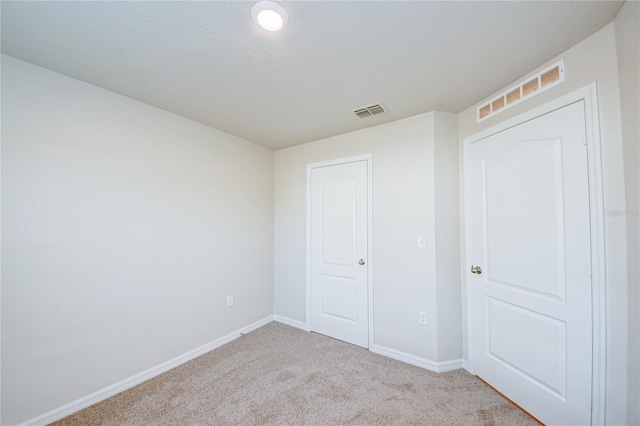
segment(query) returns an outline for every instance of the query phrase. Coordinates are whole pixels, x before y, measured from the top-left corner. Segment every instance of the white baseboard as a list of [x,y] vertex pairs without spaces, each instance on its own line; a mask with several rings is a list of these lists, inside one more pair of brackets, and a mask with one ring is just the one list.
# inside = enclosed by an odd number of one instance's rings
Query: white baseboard
[[468,360],[463,359],[462,362],[462,368],[469,372],[469,373],[473,374],[470,369],[470,364],[469,366]]
[[374,344],[370,351],[375,353],[381,355],[416,366],[432,371],[440,373],[454,370],[462,368],[463,364],[462,359],[450,360],[449,361],[435,362],[430,360],[389,348]]
[[274,315],[274,321],[293,327],[306,331],[310,331],[307,327],[306,323],[296,320],[291,319],[280,315]]
[[79,399],[24,422],[20,425],[45,425],[61,419],[80,410],[106,399],[116,394],[126,390],[208,352],[234,340],[244,334],[266,325],[274,320],[274,316],[269,316],[265,318],[199,347],[149,369]]
[[[387,357],[436,372],[446,372],[463,368],[463,360],[461,359],[439,362],[432,361],[393,349],[374,344],[370,349],[370,351]],[[309,332],[306,323],[278,315],[274,315],[274,321]]]

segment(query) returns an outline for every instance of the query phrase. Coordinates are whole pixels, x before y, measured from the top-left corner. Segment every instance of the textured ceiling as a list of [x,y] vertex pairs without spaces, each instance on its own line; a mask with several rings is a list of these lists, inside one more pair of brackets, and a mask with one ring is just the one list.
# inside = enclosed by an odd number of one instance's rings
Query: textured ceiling
[[[460,112],[582,40],[613,20],[622,2],[462,1],[436,2],[407,1],[367,2],[308,1],[279,2],[289,12],[289,26],[280,33],[266,33],[253,23],[250,12],[253,2],[238,1],[90,2],[80,1],[2,2],[2,52],[181,115],[272,148],[282,148],[434,110]],[[361,120],[349,110],[375,102],[383,102],[390,112]]]

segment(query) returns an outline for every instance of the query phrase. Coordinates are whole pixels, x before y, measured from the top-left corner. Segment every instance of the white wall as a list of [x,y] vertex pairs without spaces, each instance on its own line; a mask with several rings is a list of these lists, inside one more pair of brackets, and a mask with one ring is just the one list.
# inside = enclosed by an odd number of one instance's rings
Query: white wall
[[629,332],[628,336],[629,346],[629,387],[628,424],[640,424],[640,249],[639,245],[640,233],[639,215],[640,205],[640,3],[636,1],[626,1],[614,22],[618,60],[623,145],[626,201],[628,267],[629,295],[628,299],[629,319]]
[[434,201],[435,211],[435,222],[436,280],[438,332],[438,360],[443,361],[462,357],[462,330],[460,256],[460,214],[459,169],[458,165],[459,151],[457,142],[458,134],[458,119],[457,114],[434,112],[434,145],[435,197]]
[[[451,346],[439,349],[449,358],[443,359],[439,356],[438,333],[439,311],[448,311],[449,306],[439,306],[437,302],[436,217],[435,129],[439,127],[440,118],[447,118],[441,135],[450,136],[453,128],[453,136],[448,140],[450,147],[441,149],[450,154],[442,159],[454,158],[451,166],[457,175],[457,139],[455,126],[451,126],[452,114],[427,113],[402,120],[277,151],[275,155],[275,250],[274,279],[275,314],[302,322],[306,321],[306,164],[315,162],[367,153],[373,154],[373,232],[374,344],[434,362],[461,358],[461,339],[443,340]],[[459,276],[456,282],[456,273],[460,263],[456,263],[454,271],[449,274],[442,290],[442,304],[446,303],[449,293],[459,287]],[[457,302],[450,312],[455,314],[445,320],[451,327],[460,327],[460,318],[455,316]],[[418,311],[427,311],[429,318],[429,326],[418,325]],[[417,249],[417,235],[426,235],[427,249]],[[443,258],[452,255],[446,251],[458,249],[443,247]],[[457,186],[454,195],[457,204]],[[448,209],[443,204],[444,215]],[[454,328],[450,332],[456,337]]]
[[[623,211],[625,207],[625,190],[623,152],[621,131],[619,86],[614,25],[610,24],[559,56],[542,65],[540,70],[561,58],[565,60],[565,82],[477,125],[475,116],[477,104],[459,114],[459,131],[460,143],[465,138],[498,123],[593,82],[597,82],[599,100],[603,165],[605,209]],[[628,296],[626,230],[624,217],[610,215],[606,218],[605,229],[606,234],[607,326],[607,424],[627,424],[627,403],[638,403],[628,399],[629,336],[628,331]]]
[[[161,363],[273,314],[273,151],[156,108],[3,55],[2,70],[2,425],[27,420]],[[226,295],[235,295],[235,306],[226,309]]]

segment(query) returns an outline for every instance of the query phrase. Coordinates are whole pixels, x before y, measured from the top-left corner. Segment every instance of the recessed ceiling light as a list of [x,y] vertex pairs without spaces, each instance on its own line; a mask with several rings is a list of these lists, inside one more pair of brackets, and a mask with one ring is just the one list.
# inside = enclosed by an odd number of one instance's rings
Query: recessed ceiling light
[[285,27],[288,22],[288,15],[283,7],[269,0],[264,0],[255,4],[252,8],[251,12],[253,20],[261,27],[266,30],[272,32],[277,31]]

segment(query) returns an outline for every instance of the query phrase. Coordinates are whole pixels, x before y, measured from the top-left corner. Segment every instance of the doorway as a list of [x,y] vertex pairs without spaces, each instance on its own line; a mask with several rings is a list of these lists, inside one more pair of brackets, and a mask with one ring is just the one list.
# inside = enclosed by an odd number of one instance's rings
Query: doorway
[[465,261],[469,369],[541,421],[548,424],[597,424],[599,415],[601,356],[599,308],[602,286],[592,264],[600,264],[597,205],[598,191],[589,188],[598,181],[593,131],[593,118],[589,113],[593,98],[571,94],[575,100],[557,106],[547,105],[511,122],[465,141],[464,192]]
[[307,283],[308,305],[307,325],[310,330],[363,347],[368,348],[370,336],[371,260],[371,155],[364,155],[308,165],[308,187],[307,191],[308,209]]

